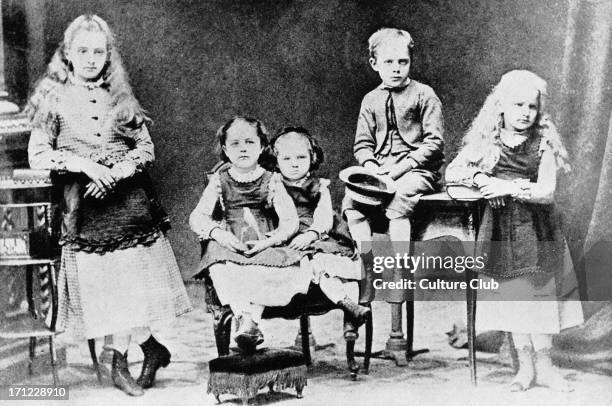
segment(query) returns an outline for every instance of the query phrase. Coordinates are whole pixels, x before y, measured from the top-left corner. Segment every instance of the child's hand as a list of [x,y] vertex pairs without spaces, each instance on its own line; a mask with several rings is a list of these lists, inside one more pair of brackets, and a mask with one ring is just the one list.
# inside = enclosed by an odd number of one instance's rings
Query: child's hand
[[96,199],[102,200],[103,199],[108,195],[106,194],[111,192],[111,190],[109,189],[102,189],[94,182],[92,181],[87,184],[85,194],[84,192],[84,197],[86,198],[91,196],[92,197]]
[[218,243],[229,250],[235,252],[242,253],[248,250],[247,246],[240,241],[234,234],[228,231],[219,228],[215,228],[211,233],[211,237]]
[[379,175],[386,175],[390,174],[391,170],[387,167],[382,166],[377,168],[376,173]]
[[255,240],[244,242],[248,249],[244,253],[245,256],[252,256],[264,250],[269,247],[273,246],[275,243],[274,239],[269,238],[262,240]]
[[106,192],[107,193],[115,186],[117,181],[109,168],[89,160],[83,159],[80,161],[81,167],[81,171],[86,175],[96,184],[97,188]]
[[373,161],[368,161],[363,164],[364,168],[365,168],[375,173],[377,173],[381,168],[380,166]]
[[483,196],[487,199],[491,199],[499,197],[509,196],[515,188],[515,185],[508,181],[491,177],[488,182],[484,185],[482,185],[479,189]]
[[499,208],[503,207],[506,205],[505,201],[505,197],[494,197],[488,201],[492,208],[496,209]]
[[307,231],[307,232],[299,234],[289,243],[288,247],[298,250],[303,250],[309,247],[312,243],[316,241],[319,237],[317,233],[313,231]]
[[129,161],[123,161],[116,164],[111,168],[111,172],[116,180],[126,179],[134,175],[136,171],[136,165]]

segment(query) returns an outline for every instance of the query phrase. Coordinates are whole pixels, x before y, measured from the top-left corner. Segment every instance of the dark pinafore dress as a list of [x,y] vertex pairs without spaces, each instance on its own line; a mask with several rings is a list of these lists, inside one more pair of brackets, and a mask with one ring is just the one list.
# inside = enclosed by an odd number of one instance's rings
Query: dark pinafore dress
[[[310,177],[304,184],[297,186],[283,180],[286,189],[293,201],[296,207],[300,221],[299,232],[302,233],[308,230],[312,226],[314,213],[320,198],[320,190],[322,186],[322,179],[315,177]],[[351,257],[355,255],[354,243],[349,233],[348,227],[339,215],[334,212],[334,216],[332,229],[324,236],[313,244],[311,248],[315,252],[338,254]]]
[[[582,310],[577,294],[577,284],[568,248],[561,229],[561,218],[554,204],[544,204],[526,203],[507,197],[505,206],[495,209],[487,204],[481,223],[477,245],[478,254],[486,257],[484,269],[480,271],[479,277],[485,282],[481,287],[494,280],[500,286],[496,289],[482,289],[477,292],[479,300],[477,322],[479,329],[510,331],[520,333],[557,333],[562,329],[582,323]],[[517,147],[510,147],[500,142],[500,157],[491,174],[499,179],[537,181],[541,154],[548,146],[539,135],[533,134]]]
[[[354,243],[348,231],[348,227],[339,214],[334,212],[332,228],[319,239],[312,244],[308,250],[308,260],[316,267],[322,270],[329,276],[334,276],[349,280],[361,280],[361,263],[355,249]],[[300,185],[295,185],[283,179],[285,187],[296,207],[300,221],[299,232],[305,232],[312,226],[314,213],[318,205],[321,194],[321,189],[327,181],[316,177],[311,177]],[[319,279],[315,277],[315,282]]]

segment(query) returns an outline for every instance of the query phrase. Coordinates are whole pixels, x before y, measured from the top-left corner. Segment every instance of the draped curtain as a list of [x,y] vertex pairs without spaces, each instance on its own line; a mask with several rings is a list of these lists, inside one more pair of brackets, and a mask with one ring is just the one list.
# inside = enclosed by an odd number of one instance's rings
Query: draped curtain
[[563,363],[612,373],[612,350],[609,344],[612,340],[612,246],[612,44],[612,0],[570,0],[562,72],[561,107],[559,113],[559,128],[572,158],[573,170],[567,181],[561,184],[560,199],[566,214],[566,230],[580,284],[586,321],[584,325],[566,331],[555,338],[557,360]]

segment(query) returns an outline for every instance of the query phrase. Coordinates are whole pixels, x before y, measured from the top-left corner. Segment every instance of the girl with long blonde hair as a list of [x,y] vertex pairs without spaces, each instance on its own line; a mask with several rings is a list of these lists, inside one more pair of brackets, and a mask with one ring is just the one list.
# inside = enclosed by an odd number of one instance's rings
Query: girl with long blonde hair
[[488,201],[480,226],[477,244],[480,254],[486,255],[487,261],[480,277],[494,279],[499,283],[499,290],[480,292],[476,328],[484,330],[498,330],[510,332],[518,355],[519,369],[510,386],[511,391],[524,391],[537,384],[563,391],[572,390],[558,368],[553,365],[551,357],[552,337],[563,329],[582,323],[583,319],[581,305],[576,296],[577,284],[567,246],[562,233],[559,214],[554,206],[554,197],[559,173],[569,171],[568,156],[557,131],[546,111],[546,81],[530,71],[517,70],[505,73],[485,102],[466,135],[463,146],[446,170],[446,181],[460,182],[476,186]]
[[[191,308],[172,249],[164,234],[165,219],[153,196],[146,170],[154,159],[154,147],[146,125],[151,122],[135,98],[119,56],[114,36],[105,20],[95,15],[81,15],[70,24],[43,77],[36,86],[28,107],[33,125],[28,151],[31,168],[56,171],[55,183],[63,191],[61,237],[62,254],[59,278],[59,309],[57,328],[70,330],[89,339],[113,334],[112,379],[115,385],[130,396],[143,395],[143,389],[153,385],[157,369],[170,363],[170,351],[152,335],[150,327],[170,322]],[[145,358],[138,380],[133,379],[127,367],[127,351],[132,333],[138,336]]]

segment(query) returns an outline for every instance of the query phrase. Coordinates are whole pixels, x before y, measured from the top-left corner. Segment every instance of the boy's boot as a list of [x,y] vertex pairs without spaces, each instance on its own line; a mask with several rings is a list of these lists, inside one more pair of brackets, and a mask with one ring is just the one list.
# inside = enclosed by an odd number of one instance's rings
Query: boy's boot
[[367,317],[371,314],[371,309],[368,307],[360,305],[351,300],[348,296],[338,302],[337,305],[354,320],[356,327],[360,326],[365,322]]
[[343,333],[345,341],[355,341],[359,338],[358,328],[353,318],[346,312],[344,312],[343,329]]

